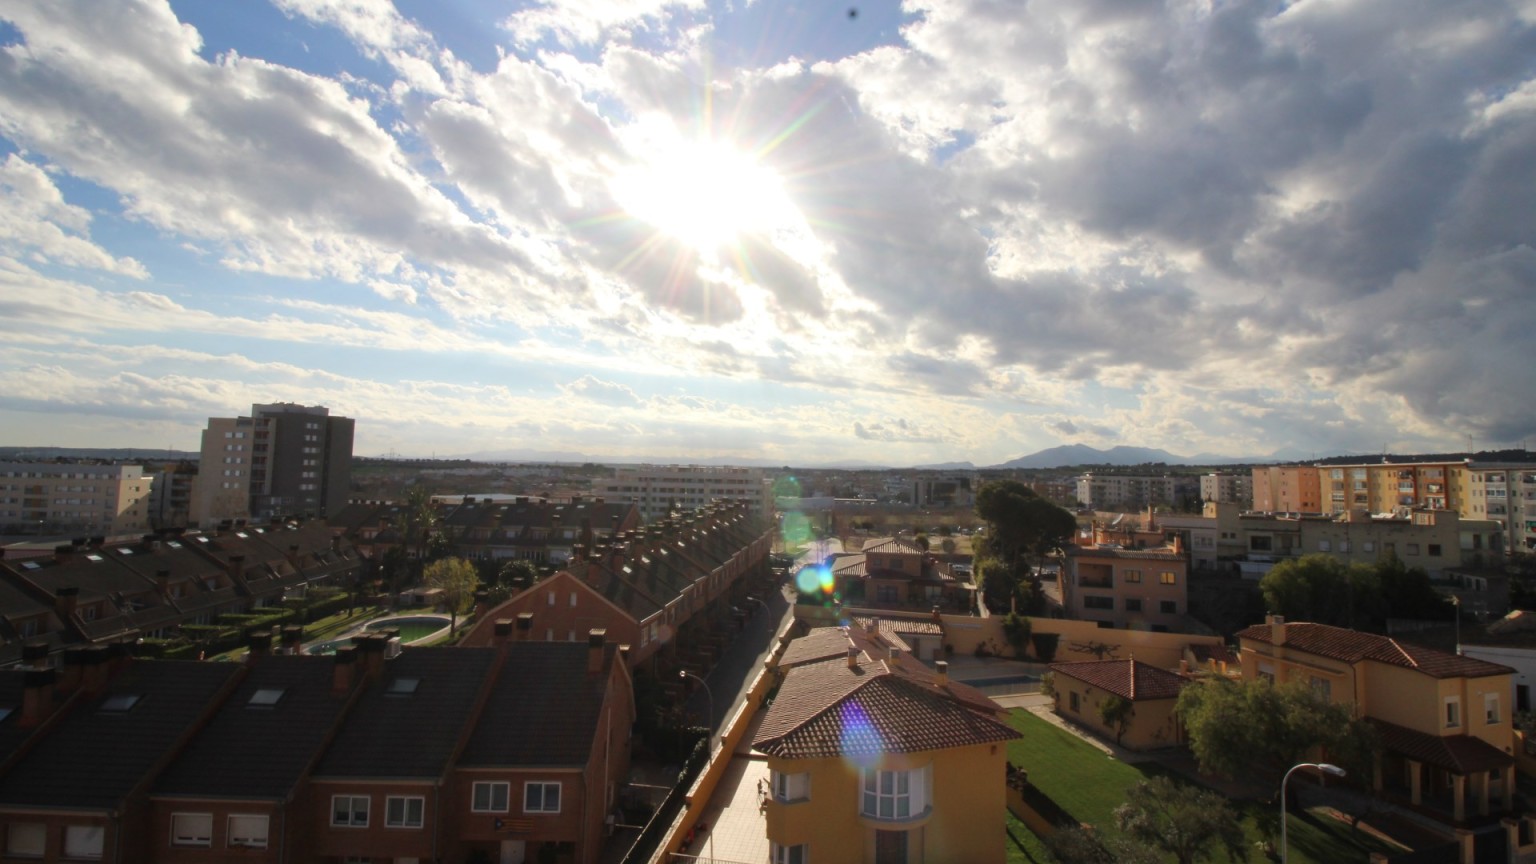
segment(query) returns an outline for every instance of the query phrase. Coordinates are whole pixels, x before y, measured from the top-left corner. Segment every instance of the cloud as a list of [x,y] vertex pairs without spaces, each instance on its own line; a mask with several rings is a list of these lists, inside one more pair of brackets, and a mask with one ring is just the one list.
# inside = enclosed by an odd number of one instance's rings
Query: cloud
[[854,421],[854,433],[857,438],[870,441],[931,444],[945,442],[949,436],[942,431],[926,428],[918,423],[901,418],[886,418],[885,420],[868,424],[861,421]]
[[639,406],[642,401],[631,388],[617,383],[604,381],[593,376],[587,375],[561,388],[567,395],[600,404],[611,406]]
[[0,165],[0,253],[28,258],[37,262],[105,271],[139,279],[148,279],[149,273],[141,263],[130,257],[117,258],[89,239],[89,228],[93,216],[83,208],[66,203],[61,192],[42,168],[27,161],[17,154],[11,152]]

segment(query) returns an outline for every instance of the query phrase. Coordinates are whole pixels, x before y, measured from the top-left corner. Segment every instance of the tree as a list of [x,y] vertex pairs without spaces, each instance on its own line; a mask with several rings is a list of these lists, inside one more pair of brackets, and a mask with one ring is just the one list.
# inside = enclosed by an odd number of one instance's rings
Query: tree
[[1000,612],[1015,607],[1035,613],[1043,603],[1043,596],[1036,598],[1038,587],[1032,581],[1032,561],[1060,547],[1076,530],[1076,519],[1067,511],[1043,499],[1018,481],[1002,480],[985,483],[976,494],[976,513],[986,524],[986,529],[973,544],[983,597],[989,608]]
[[1118,746],[1134,715],[1134,704],[1129,700],[1117,695],[1112,695],[1101,702],[1098,708],[1099,719],[1108,727],[1114,730],[1116,743]]
[[1032,627],[1030,618],[1011,612],[1002,619],[1002,629],[1007,640],[1013,649],[1015,658],[1023,659],[1027,654]]
[[1155,851],[1123,837],[1104,837],[1095,832],[1091,826],[1074,826],[1056,831],[1045,839],[1045,845],[1051,857],[1060,864],[1156,864],[1162,859]]
[[473,564],[464,558],[442,558],[428,564],[424,571],[423,582],[429,588],[442,590],[451,615],[450,632],[456,632],[457,615],[468,611],[474,599],[473,593],[478,583],[478,574]]
[[1370,777],[1378,744],[1374,729],[1363,719],[1354,717],[1349,705],[1326,702],[1300,681],[1276,685],[1263,678],[1237,684],[1219,679],[1196,681],[1181,691],[1175,710],[1186,731],[1189,747],[1203,771],[1230,776],[1258,774],[1278,788],[1285,771],[1321,748],[1328,760],[1345,768],[1352,777]]
[[1419,568],[1408,568],[1394,556],[1388,554],[1374,565],[1348,564],[1327,554],[1315,554],[1279,562],[1267,573],[1260,584],[1267,608],[1290,619],[1355,628],[1382,629],[1388,617],[1418,618],[1442,620],[1451,616],[1449,606],[1431,585],[1427,573]]
[[1132,840],[1171,853],[1180,864],[1213,860],[1218,851],[1224,851],[1231,861],[1246,861],[1243,832],[1240,821],[1225,799],[1211,791],[1176,782],[1165,776],[1156,776],[1149,780],[1140,781],[1127,790],[1126,802],[1115,809],[1116,826]]
[[524,559],[514,559],[503,564],[497,574],[497,582],[515,591],[520,591],[532,586],[538,579],[538,572],[536,567],[531,561]]

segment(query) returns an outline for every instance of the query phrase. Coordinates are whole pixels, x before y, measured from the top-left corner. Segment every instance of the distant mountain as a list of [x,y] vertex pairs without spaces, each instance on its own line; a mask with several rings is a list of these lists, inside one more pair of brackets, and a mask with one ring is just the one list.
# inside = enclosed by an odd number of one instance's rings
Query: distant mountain
[[945,471],[968,471],[975,470],[974,464],[968,461],[959,461],[957,462],[950,462],[912,466],[910,470]]
[[1186,459],[1159,449],[1122,446],[1113,447],[1107,450],[1100,450],[1086,445],[1074,444],[1050,448],[994,466],[1001,469],[1043,469],[1082,465],[1136,465],[1148,463],[1186,464]]

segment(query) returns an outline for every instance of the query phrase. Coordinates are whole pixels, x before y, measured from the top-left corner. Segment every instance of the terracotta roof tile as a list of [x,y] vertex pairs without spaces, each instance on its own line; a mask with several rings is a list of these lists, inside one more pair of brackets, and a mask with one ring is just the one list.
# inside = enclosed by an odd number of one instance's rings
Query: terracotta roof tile
[[753,743],[762,752],[785,758],[815,758],[844,755],[868,755],[885,752],[917,752],[1008,740],[1019,737],[1017,732],[996,718],[1001,709],[975,689],[957,682],[938,683],[936,675],[905,654],[896,660],[862,663],[851,669],[843,659],[803,665],[790,670]]
[[1197,662],[1205,663],[1211,661],[1230,663],[1235,663],[1238,659],[1226,645],[1195,644],[1190,646],[1190,650]]
[[1469,735],[1436,736],[1373,718],[1366,718],[1378,731],[1385,749],[1408,757],[1413,760],[1437,766],[1457,774],[1466,775],[1505,767],[1514,764],[1514,757],[1501,751],[1480,739]]
[[[1455,654],[1402,643],[1389,637],[1315,623],[1291,622],[1283,625],[1286,647],[1350,663],[1368,659],[1415,670],[1436,678],[1475,677],[1510,674],[1514,671],[1509,667]],[[1249,627],[1237,633],[1236,637],[1272,645],[1272,625],[1262,624]]]
[[1134,660],[1104,660],[1051,664],[1051,670],[1132,701],[1143,701],[1176,698],[1187,682],[1183,676]]

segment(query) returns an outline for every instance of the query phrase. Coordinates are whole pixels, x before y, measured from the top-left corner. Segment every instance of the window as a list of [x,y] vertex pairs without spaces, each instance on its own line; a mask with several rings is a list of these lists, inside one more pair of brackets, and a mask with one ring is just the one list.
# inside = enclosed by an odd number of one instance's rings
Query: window
[[248,707],[270,707],[277,704],[285,693],[285,688],[259,688],[253,693],[248,702]]
[[1327,702],[1331,702],[1331,681],[1328,679],[1315,676],[1310,678],[1310,686],[1313,693],[1320,701]]
[[6,850],[7,855],[22,857],[42,857],[45,853],[47,833],[45,825],[38,823],[12,823],[7,827]]
[[212,832],[212,813],[173,813],[171,819],[171,845],[176,846],[211,846]]
[[1142,580],[1142,572],[1139,570],[1122,570],[1123,581],[1126,583],[1140,583]]
[[1375,542],[1373,541],[1367,540],[1363,542],[1362,547],[1364,552],[1369,553],[1375,551]]
[[809,800],[809,782],[810,776],[808,772],[794,773],[773,772],[771,776],[774,799],[781,802],[797,802]]
[[1169,600],[1160,601],[1160,612],[1163,614],[1177,614],[1178,610],[1177,601]]
[[472,804],[472,812],[507,812],[509,808],[509,794],[510,784],[505,782],[478,782],[473,785]]
[[1489,724],[1496,724],[1500,722],[1499,697],[1497,693],[1488,693],[1484,695],[1485,711],[1485,721]]
[[923,814],[927,808],[927,769],[918,769],[903,771],[881,771],[865,768],[863,775],[862,815],[880,819],[904,820]]
[[268,844],[269,817],[265,815],[243,814],[232,814],[228,820],[228,845],[232,847],[257,848],[266,848]]
[[1406,546],[1406,554],[1415,556],[1420,554],[1420,547],[1418,543],[1408,543]]
[[333,807],[332,825],[340,827],[367,827],[368,823],[370,799],[368,796],[332,796]]
[[1169,571],[1164,571],[1160,573],[1160,584],[1167,585],[1172,585],[1177,584],[1177,577],[1175,572]]
[[557,782],[553,783],[530,782],[525,784],[525,801],[523,809],[525,813],[560,813],[561,784]]
[[577,597],[577,593],[573,591],[569,593],[569,606],[573,608],[577,606],[578,601]]
[[1114,610],[1114,597],[1087,595],[1083,597],[1083,607],[1087,609]]
[[777,844],[771,844],[771,864],[807,864],[807,844],[801,844],[790,846],[781,846]]
[[1318,551],[1323,552],[1327,552],[1331,551],[1331,545],[1330,540],[1324,539],[1318,540]]
[[423,818],[424,798],[419,796],[391,796],[386,798],[386,827],[403,828],[420,828],[423,824]]
[[1460,709],[1458,697],[1447,697],[1444,704],[1445,726],[1448,728],[1455,728],[1460,726]]
[[1142,612],[1142,598],[1127,598],[1125,601],[1125,611],[1130,612]]
[[1069,691],[1069,710],[1075,713],[1080,712],[1080,700],[1079,693],[1075,691]]
[[547,605],[553,607],[556,603],[555,592],[549,591],[547,594]]
[[64,857],[78,859],[101,859],[103,850],[104,830],[103,826],[85,825],[70,825],[65,827],[64,842]]
[[1428,552],[1428,555],[1438,557],[1442,555],[1442,548],[1441,544],[1428,544],[1427,548]]

